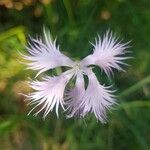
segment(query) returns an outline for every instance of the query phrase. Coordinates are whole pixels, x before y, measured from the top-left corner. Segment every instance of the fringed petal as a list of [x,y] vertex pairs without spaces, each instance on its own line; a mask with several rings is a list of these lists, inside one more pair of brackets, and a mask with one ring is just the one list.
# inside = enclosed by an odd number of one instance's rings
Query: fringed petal
[[106,111],[111,109],[116,102],[114,98],[113,93],[115,91],[110,90],[110,87],[106,87],[100,84],[99,83],[95,75],[92,71],[89,71],[87,74],[87,75],[89,79],[89,83],[84,95],[82,102],[83,104],[84,102],[84,107],[83,114],[81,115],[85,116],[88,112],[94,113],[97,119],[101,121],[102,123],[106,123],[107,120]]
[[40,107],[40,110],[34,114],[36,115],[42,111],[44,111],[44,113],[43,117],[45,118],[48,114],[49,112],[53,110],[54,106],[56,110],[56,114],[58,118],[59,114],[58,116],[58,109],[60,104],[63,109],[64,109],[64,99],[63,101],[64,91],[66,86],[69,81],[73,75],[74,74],[70,71],[67,71],[65,72],[59,76],[49,77],[48,76],[44,78],[43,77],[43,81],[34,81],[30,83],[30,87],[34,90],[35,90],[34,92],[28,95],[29,103],[29,104],[34,105],[35,105],[31,111],[30,110],[29,115],[35,108]]
[[28,52],[28,55],[21,54],[23,58],[27,61],[29,61],[25,64],[27,64],[29,69],[38,70],[38,75],[43,72],[53,68],[61,66],[65,66],[72,67],[73,63],[73,61],[68,57],[63,54],[59,51],[59,47],[57,46],[56,45],[56,40],[53,42],[51,37],[49,32],[48,34],[44,29],[44,40],[40,39],[42,38],[32,39],[31,37],[31,43],[29,43],[29,47],[26,47]]
[[132,57],[126,57],[125,55],[128,51],[125,50],[130,46],[128,46],[129,42],[125,43],[120,43],[122,42],[117,40],[119,39],[109,31],[106,31],[108,32],[104,35],[103,39],[100,37],[99,36],[97,41],[96,39],[96,45],[92,44],[94,47],[93,54],[86,57],[82,60],[82,64],[86,65],[84,66],[94,65],[98,65],[110,78],[110,76],[113,72],[112,69],[114,68],[118,70],[124,71],[122,67],[122,65],[127,65],[127,64],[123,62],[123,61]]
[[68,113],[67,118],[76,117],[82,117],[83,109],[82,103],[83,97],[85,93],[84,80],[83,75],[79,73],[80,74],[77,74],[75,86],[72,90],[70,90],[67,92],[65,97],[66,101],[67,109]]

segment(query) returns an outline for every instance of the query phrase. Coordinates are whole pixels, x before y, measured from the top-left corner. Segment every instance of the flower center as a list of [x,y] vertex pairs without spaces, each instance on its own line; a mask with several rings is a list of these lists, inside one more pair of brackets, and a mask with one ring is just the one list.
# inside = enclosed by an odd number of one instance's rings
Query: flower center
[[77,71],[77,72],[82,70],[82,65],[81,67],[80,61],[77,61],[74,63],[73,70]]

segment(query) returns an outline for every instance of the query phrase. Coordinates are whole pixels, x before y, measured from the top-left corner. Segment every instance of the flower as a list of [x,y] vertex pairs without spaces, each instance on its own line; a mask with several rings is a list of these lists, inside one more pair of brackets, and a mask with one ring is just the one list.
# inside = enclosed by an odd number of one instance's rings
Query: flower
[[[111,86],[105,86],[100,84],[96,76],[93,71],[93,67],[90,65],[95,65],[100,67],[106,74],[110,78],[111,74],[113,73],[113,69],[123,70],[122,65],[126,65],[123,61],[130,58],[124,55],[129,51],[126,51],[129,43],[122,43],[108,30],[102,39],[100,35],[96,41],[96,44],[91,44],[94,46],[93,53],[86,57],[80,61],[74,61],[59,51],[59,46],[56,46],[56,38],[53,42],[49,32],[48,34],[44,28],[44,39],[40,38],[35,39],[31,38],[31,42],[27,48],[28,55],[22,54],[22,56],[27,62],[28,69],[32,69],[37,71],[36,77],[47,70],[54,69],[57,67],[66,66],[68,70],[59,75],[55,76],[49,76],[43,77],[41,81],[31,81],[29,85],[34,91],[27,95],[28,100],[30,105],[34,105],[33,109],[28,113],[30,114],[35,108],[41,108],[34,114],[36,115],[43,111],[44,112],[43,117],[45,118],[49,113],[55,109],[57,117],[59,117],[59,107],[61,106],[63,110],[67,112],[67,116],[68,118],[77,116],[82,118],[89,113],[94,113],[95,117],[103,123],[107,123],[107,110],[111,110],[116,103],[116,99],[113,94],[115,90],[111,90]],[[88,79],[87,87],[85,85],[85,75]],[[70,82],[73,86],[69,88]]]

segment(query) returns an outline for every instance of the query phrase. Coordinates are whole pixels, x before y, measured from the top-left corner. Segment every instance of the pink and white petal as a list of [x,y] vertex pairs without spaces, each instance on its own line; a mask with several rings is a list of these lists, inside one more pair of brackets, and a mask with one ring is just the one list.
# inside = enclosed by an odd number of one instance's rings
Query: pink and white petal
[[63,109],[64,109],[64,98],[63,100],[64,92],[65,88],[67,84],[72,77],[73,76],[73,72],[69,71],[66,71],[59,76],[49,77],[48,76],[44,78],[43,77],[43,81],[34,81],[30,83],[30,87],[35,91],[33,92],[27,96],[29,100],[29,104],[32,105],[34,105],[33,109],[29,112],[29,114],[36,108],[41,106],[41,109],[37,112],[34,114],[36,115],[42,111],[44,111],[44,113],[43,117],[45,118],[48,114],[51,111],[55,108],[57,117],[59,116],[58,111],[60,104]]
[[59,51],[59,47],[57,46],[56,45],[56,40],[53,42],[51,37],[49,33],[46,33],[45,29],[44,31],[44,40],[43,40],[40,38],[35,39],[31,39],[31,43],[29,43],[29,47],[26,47],[27,51],[28,51],[28,55],[26,55],[22,54],[22,57],[27,61],[29,61],[25,64],[27,64],[29,69],[37,70],[39,74],[50,69],[52,69],[61,66],[65,66],[72,67],[74,63],[73,62],[70,58],[66,56]]
[[103,38],[103,40],[100,36],[97,41],[96,39],[96,45],[92,44],[94,47],[93,52],[94,53],[86,57],[82,60],[82,64],[86,66],[92,65],[96,65],[100,67],[109,77],[112,72],[113,72],[112,70],[113,68],[119,70],[123,71],[122,66],[127,64],[122,61],[129,59],[132,57],[128,57],[124,55],[129,52],[125,50],[130,47],[128,46],[129,42],[125,43],[121,43],[116,36],[111,33],[113,32],[107,31]]
[[84,95],[83,99],[84,103],[84,106],[83,115],[85,115],[90,112],[95,114],[96,118],[102,122],[102,123],[106,123],[107,119],[107,110],[111,110],[112,109],[114,104],[116,104],[116,102],[115,98],[113,94],[114,91],[110,90],[110,87],[106,87],[100,84],[99,83],[95,75],[92,71],[88,71],[87,75],[89,79],[89,83]]
[[66,100],[66,104],[68,112],[67,118],[76,117],[82,117],[83,109],[84,109],[82,103],[83,97],[85,93],[84,80],[83,76],[80,72],[79,74],[77,74],[75,86],[72,90],[69,90],[66,94],[65,98]]

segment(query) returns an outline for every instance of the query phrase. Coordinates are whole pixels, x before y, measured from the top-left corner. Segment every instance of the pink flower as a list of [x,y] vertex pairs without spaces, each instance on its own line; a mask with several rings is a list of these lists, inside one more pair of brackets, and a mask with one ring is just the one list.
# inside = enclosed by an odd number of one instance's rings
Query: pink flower
[[[28,68],[38,71],[37,76],[42,73],[48,70],[53,69],[57,67],[65,66],[70,69],[57,76],[52,77],[48,76],[44,77],[41,81],[34,81],[30,82],[30,86],[34,91],[26,96],[29,100],[29,104],[34,105],[33,109],[28,113],[30,114],[35,108],[40,107],[39,111],[36,112],[35,115],[43,111],[44,111],[43,117],[45,118],[55,107],[57,118],[59,115],[58,110],[60,105],[63,109],[63,110],[68,112],[67,116],[68,118],[76,116],[83,117],[89,113],[94,113],[95,117],[103,123],[107,122],[107,110],[111,110],[116,102],[115,96],[113,95],[114,91],[111,90],[111,86],[106,87],[106,86],[100,84],[95,75],[90,65],[96,65],[100,67],[109,77],[113,72],[112,68],[119,70],[123,70],[121,65],[125,65],[124,60],[130,59],[124,55],[127,53],[128,43],[121,43],[111,32],[107,31],[103,38],[98,37],[98,40],[96,40],[96,44],[91,44],[94,46],[93,53],[80,61],[74,61],[59,51],[59,47],[56,44],[56,40],[52,41],[50,34],[44,29],[44,40],[40,39],[31,39],[33,43],[29,43],[29,47],[27,47],[28,55],[21,54],[24,59],[28,61],[27,64]],[[88,80],[88,84],[86,88],[85,87],[84,76],[87,76]],[[70,83],[74,86],[69,89],[67,89]]]

